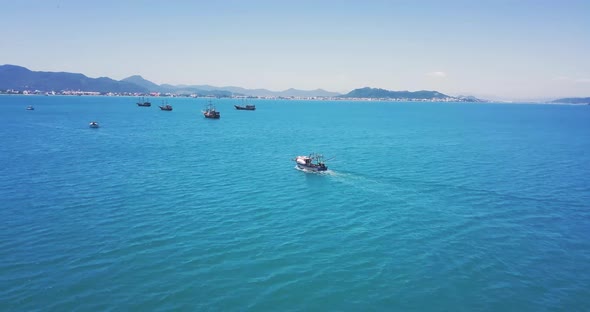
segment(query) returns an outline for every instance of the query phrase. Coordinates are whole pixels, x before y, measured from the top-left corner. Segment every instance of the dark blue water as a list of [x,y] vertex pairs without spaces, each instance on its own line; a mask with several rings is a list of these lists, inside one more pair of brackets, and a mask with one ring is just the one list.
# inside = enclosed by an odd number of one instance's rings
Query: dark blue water
[[[298,101],[254,101],[257,111],[234,111],[232,100],[215,100],[222,119],[206,120],[201,114],[205,99],[168,99],[175,111],[163,112],[155,105],[150,108],[136,107],[134,98],[86,97],[0,96],[0,311],[45,310],[64,311],[141,310],[254,310],[258,311],[327,310],[541,311],[546,310],[582,311],[590,306],[590,106]],[[294,169],[293,157],[319,151],[330,158],[328,174],[310,174]],[[88,121],[99,121],[101,129],[88,129]],[[35,105],[36,111],[25,111],[26,105]]]

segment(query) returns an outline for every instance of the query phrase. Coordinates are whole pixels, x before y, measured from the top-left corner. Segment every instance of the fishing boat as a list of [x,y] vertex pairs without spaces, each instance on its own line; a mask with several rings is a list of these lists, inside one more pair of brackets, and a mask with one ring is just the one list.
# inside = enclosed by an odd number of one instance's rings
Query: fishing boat
[[34,107],[30,105],[26,107],[26,110],[34,110]]
[[219,119],[220,117],[220,112],[217,111],[214,105],[209,102],[208,106],[206,108],[203,112],[205,118],[215,119]]
[[141,97],[137,103],[136,104],[141,107],[149,107],[151,106],[151,102],[145,100],[145,98]]
[[238,105],[234,105],[234,107],[238,110],[252,110],[252,111],[256,109],[255,105],[248,105],[242,106]]
[[163,101],[163,105],[159,106],[160,109],[164,111],[171,111],[173,110],[172,106],[167,103],[168,102],[164,103]]
[[89,123],[89,127],[92,128],[99,128],[99,126],[98,122],[94,121],[93,121]]
[[323,156],[319,154],[313,153],[307,156],[298,156],[294,159],[296,163],[297,168],[303,170],[315,172],[320,172],[325,171],[329,168],[325,164]]

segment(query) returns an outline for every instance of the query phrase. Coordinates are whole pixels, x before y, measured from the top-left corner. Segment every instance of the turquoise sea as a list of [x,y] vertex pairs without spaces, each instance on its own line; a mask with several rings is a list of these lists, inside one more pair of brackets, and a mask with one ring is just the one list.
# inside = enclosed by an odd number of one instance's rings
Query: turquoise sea
[[[171,98],[172,113],[158,110],[161,99],[152,99],[152,108],[136,107],[136,98],[114,97],[0,96],[0,311],[148,311],[550,311],[589,311],[590,303],[590,106],[495,104],[253,100],[257,111],[236,111],[237,100],[213,99],[221,113],[221,120],[206,120],[200,113],[207,99]],[[326,175],[296,171],[293,157],[319,151],[331,159]],[[88,122],[97,120],[102,128],[89,129]],[[25,111],[26,105],[34,105],[35,111]]]

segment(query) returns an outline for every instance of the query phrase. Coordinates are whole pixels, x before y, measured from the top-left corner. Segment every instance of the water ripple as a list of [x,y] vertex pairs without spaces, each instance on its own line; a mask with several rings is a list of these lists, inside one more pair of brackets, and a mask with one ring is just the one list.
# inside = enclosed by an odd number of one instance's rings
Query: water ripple
[[[201,99],[178,99],[173,114],[162,115],[156,110],[139,110],[124,98],[15,97],[37,102],[35,114],[25,114],[2,98],[0,162],[11,165],[0,167],[0,220],[0,310],[383,310],[582,310],[589,304],[590,234],[589,142],[577,134],[588,133],[587,112],[572,108],[542,108],[501,105],[461,106],[454,104],[259,101],[254,115],[233,110],[231,100],[218,100],[224,118],[217,121],[205,120],[200,115]],[[337,157],[324,175],[293,170],[292,156],[314,151]],[[85,126],[90,115],[105,126],[93,132]],[[300,115],[301,109],[313,109],[318,115]],[[553,122],[556,115],[569,123]],[[320,133],[322,140],[308,140]]]

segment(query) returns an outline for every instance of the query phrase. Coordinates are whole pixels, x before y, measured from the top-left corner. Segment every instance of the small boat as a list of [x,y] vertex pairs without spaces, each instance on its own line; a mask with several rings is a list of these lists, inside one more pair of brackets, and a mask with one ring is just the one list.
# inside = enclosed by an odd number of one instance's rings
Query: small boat
[[313,153],[308,156],[298,156],[294,159],[296,163],[297,168],[303,170],[315,172],[320,172],[325,171],[329,168],[324,163],[323,155]]
[[256,109],[255,105],[248,105],[242,106],[238,105],[234,105],[234,107],[238,110],[252,110],[252,111]]
[[94,121],[93,121],[89,123],[89,127],[92,128],[99,128],[99,126],[98,122]]
[[26,107],[26,110],[34,110],[34,107],[30,105]]
[[220,117],[220,112],[217,111],[214,105],[213,105],[210,101],[208,105],[203,113],[205,118],[215,119],[219,119]]
[[163,105],[159,106],[160,109],[164,111],[171,111],[173,110],[172,106],[167,103],[166,101],[165,105],[163,101]]
[[151,102],[145,100],[145,98],[141,97],[137,103],[136,104],[141,107],[149,107],[151,106]]

